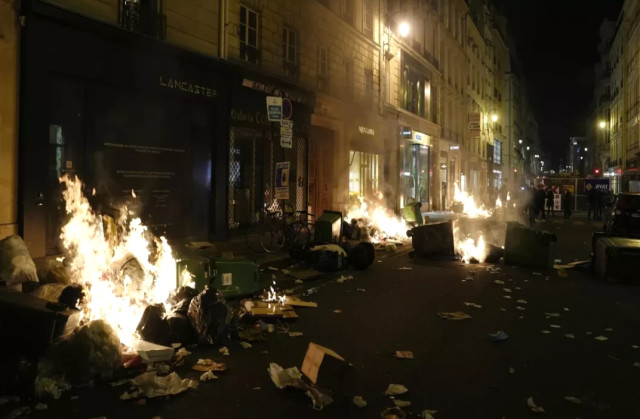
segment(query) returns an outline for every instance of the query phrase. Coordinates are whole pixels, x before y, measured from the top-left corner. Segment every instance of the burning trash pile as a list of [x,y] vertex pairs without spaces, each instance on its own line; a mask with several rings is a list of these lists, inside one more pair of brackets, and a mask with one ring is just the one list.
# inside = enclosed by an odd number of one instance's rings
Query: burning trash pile
[[353,200],[347,212],[347,220],[350,220],[346,230],[346,235],[348,239],[358,239],[372,242],[373,243],[401,243],[407,239],[406,231],[408,227],[404,219],[397,216],[390,210],[385,207],[380,201],[368,200],[363,197],[359,197]]

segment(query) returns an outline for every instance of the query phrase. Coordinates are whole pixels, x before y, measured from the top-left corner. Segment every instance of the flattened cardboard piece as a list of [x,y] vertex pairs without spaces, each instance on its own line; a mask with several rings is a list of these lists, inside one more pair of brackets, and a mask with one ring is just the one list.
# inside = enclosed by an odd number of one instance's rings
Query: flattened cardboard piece
[[299,317],[291,305],[281,305],[277,303],[269,303],[261,301],[254,301],[254,305],[251,309],[251,315],[258,317],[281,317],[286,319],[289,318],[297,318]]
[[347,370],[348,366],[344,359],[338,354],[330,349],[314,343],[310,341],[302,366],[301,371],[312,383],[316,384],[320,387],[333,390],[337,390],[342,384],[343,378]]
[[285,303],[288,305],[292,306],[309,307],[317,308],[318,306],[317,302],[306,301],[299,298],[300,297],[286,295],[286,298]]

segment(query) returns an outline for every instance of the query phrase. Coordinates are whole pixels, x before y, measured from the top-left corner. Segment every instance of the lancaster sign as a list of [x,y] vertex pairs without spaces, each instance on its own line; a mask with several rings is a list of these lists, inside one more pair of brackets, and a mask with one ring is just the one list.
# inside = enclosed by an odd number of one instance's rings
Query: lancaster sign
[[170,89],[178,90],[183,92],[200,96],[209,97],[214,97],[218,94],[214,88],[200,85],[193,83],[170,78],[165,78],[161,75],[159,78],[159,84],[163,87]]

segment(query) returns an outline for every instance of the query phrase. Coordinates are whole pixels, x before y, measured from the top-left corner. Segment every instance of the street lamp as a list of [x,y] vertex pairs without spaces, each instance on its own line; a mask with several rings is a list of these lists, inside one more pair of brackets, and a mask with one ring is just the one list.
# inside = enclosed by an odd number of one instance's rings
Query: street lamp
[[530,150],[530,146],[527,146],[526,149],[528,152]]
[[522,144],[523,142],[523,140],[521,139],[519,139],[519,144]]
[[604,121],[600,121],[599,123],[599,127],[602,129],[604,129],[606,126],[606,122]]
[[404,21],[400,23],[398,29],[398,33],[402,38],[406,38],[408,35],[410,30],[410,26],[408,22]]
[[494,113],[494,114],[491,115],[491,118],[492,122],[497,122],[498,118],[498,115]]

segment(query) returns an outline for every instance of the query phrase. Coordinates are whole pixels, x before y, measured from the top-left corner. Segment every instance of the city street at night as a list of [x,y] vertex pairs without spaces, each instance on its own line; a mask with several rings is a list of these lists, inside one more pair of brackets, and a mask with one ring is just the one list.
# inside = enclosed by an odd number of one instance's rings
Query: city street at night
[[[307,299],[318,302],[318,308],[297,308],[300,318],[290,323],[289,331],[303,332],[302,337],[275,333],[247,350],[234,341],[226,358],[214,350],[197,349],[187,360],[187,366],[204,356],[228,363],[229,368],[218,380],[200,383],[199,389],[166,399],[153,399],[143,405],[133,400],[118,400],[126,388],[113,388],[108,385],[75,389],[50,405],[47,413],[36,417],[181,418],[194,417],[375,417],[394,402],[383,393],[390,383],[404,384],[410,391],[398,398],[412,403],[405,411],[419,414],[426,409],[437,410],[436,418],[518,418],[534,416],[527,404],[529,396],[546,411],[546,418],[631,418],[640,415],[637,403],[640,347],[640,289],[637,284],[611,285],[595,279],[589,272],[532,269],[488,264],[470,264],[409,258],[407,248],[395,253],[379,252],[376,263],[365,272],[341,272],[299,285],[298,292],[317,286],[318,292]],[[310,400],[301,390],[275,388],[267,371],[270,362],[300,368],[309,341],[331,348],[354,365],[353,377],[344,397],[320,411],[313,411]],[[589,259],[591,233],[597,228],[579,215],[568,222],[557,217],[539,225],[557,234],[562,262]],[[438,318],[438,312],[464,311],[473,318],[457,321]],[[494,343],[488,335],[503,330],[509,339]],[[397,359],[393,355],[397,350],[413,352],[414,359]],[[368,406],[357,408],[350,398],[361,394]],[[197,373],[185,367],[176,369],[184,377],[197,377]],[[340,275],[354,275],[354,279],[341,283],[334,281]],[[569,402],[564,397],[576,397],[580,404]],[[465,302],[477,303],[481,308],[466,306]],[[602,335],[607,341],[595,340]]]

